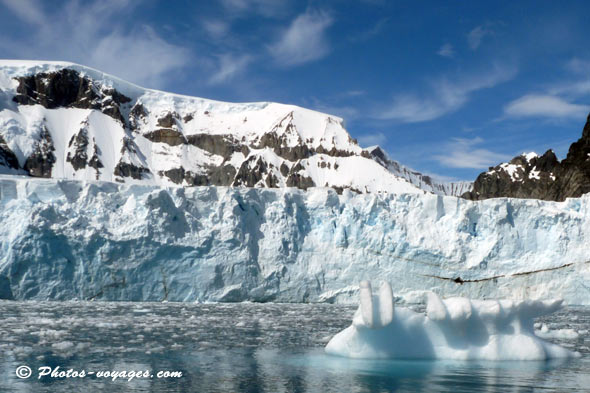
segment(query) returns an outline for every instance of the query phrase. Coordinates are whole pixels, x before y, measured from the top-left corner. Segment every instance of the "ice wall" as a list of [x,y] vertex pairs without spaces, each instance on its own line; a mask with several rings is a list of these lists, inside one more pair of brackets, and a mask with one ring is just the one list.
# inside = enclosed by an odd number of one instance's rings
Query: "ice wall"
[[307,301],[356,302],[359,279],[381,279],[392,283],[396,301],[420,300],[425,290],[474,298],[564,298],[569,304],[590,304],[590,196],[555,203],[532,200],[496,199],[478,202],[433,195],[358,195],[345,192],[340,196],[330,189],[319,188],[304,192],[292,189],[244,189],[219,187],[169,188],[101,182],[61,181],[0,176],[0,297],[20,299],[60,299],[207,301]]

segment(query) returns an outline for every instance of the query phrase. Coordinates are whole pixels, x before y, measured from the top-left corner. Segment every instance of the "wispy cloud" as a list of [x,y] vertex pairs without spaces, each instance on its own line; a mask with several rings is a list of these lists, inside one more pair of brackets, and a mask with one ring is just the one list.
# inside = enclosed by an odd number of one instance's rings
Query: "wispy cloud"
[[590,60],[574,57],[567,62],[565,68],[571,72],[584,75],[590,75]]
[[171,72],[188,64],[191,57],[190,51],[186,48],[167,42],[148,26],[137,26],[130,28],[127,19],[139,3],[126,0],[108,0],[81,3],[73,0],[65,3],[60,7],[46,7],[34,0],[20,1],[2,0],[4,4],[19,18],[37,32],[27,39],[19,40],[0,39],[0,47],[5,54],[17,58],[65,60],[87,65],[149,87],[161,87],[164,81]]
[[529,94],[516,99],[505,106],[504,111],[507,116],[516,117],[542,117],[563,118],[567,117],[574,118],[583,118],[588,112],[589,106],[571,103],[557,96],[540,94]]
[[488,35],[492,34],[492,30],[488,27],[483,25],[480,25],[471,30],[467,35],[467,41],[469,46],[472,50],[476,50],[481,44],[483,38]]
[[387,137],[382,133],[380,132],[376,132],[378,133],[368,134],[362,135],[357,138],[359,145],[363,147],[370,147],[376,145],[382,145],[387,141]]
[[577,58],[573,58],[566,62],[564,69],[572,76],[565,81],[554,85],[548,88],[547,91],[550,95],[558,95],[570,100],[573,99],[585,96],[590,95],[590,60]]
[[224,8],[226,15],[235,17],[246,16],[253,13],[270,18],[277,17],[285,14],[290,6],[290,1],[264,0],[221,0],[221,3]]
[[333,24],[333,18],[328,12],[310,10],[298,16],[283,33],[280,39],[274,44],[269,47],[270,52],[277,64],[288,67],[300,65],[306,63],[322,58],[330,52],[330,45],[326,33],[327,28]]
[[500,83],[505,82],[513,78],[517,72],[516,68],[496,65],[491,71],[471,76],[465,76],[453,81],[443,78],[433,83],[428,92],[420,95],[412,94],[402,94],[394,96],[392,105],[380,111],[375,117],[384,120],[395,120],[407,123],[422,122],[429,121],[455,111],[462,107],[469,99],[471,93],[482,89],[491,88]]
[[226,82],[230,80],[238,74],[244,71],[246,67],[250,64],[253,59],[251,55],[245,55],[235,56],[231,54],[226,54],[219,56],[218,71],[212,75],[208,82],[211,84],[218,84]]
[[474,138],[454,138],[444,146],[444,153],[440,154],[434,155],[434,159],[444,166],[455,168],[474,169],[480,169],[494,166],[503,161],[509,160],[510,156],[498,153],[482,148],[476,147],[485,141],[479,137]]
[[590,95],[590,79],[585,80],[580,80],[572,82],[567,82],[556,85],[548,89],[549,95],[562,95],[572,97],[579,97],[587,95]]
[[44,21],[44,16],[42,10],[42,4],[35,0],[1,0],[1,3],[8,8],[17,16],[22,20],[27,22],[31,24],[42,24]]
[[437,54],[443,57],[451,58],[454,57],[455,53],[454,49],[452,45],[448,43],[445,43],[437,52]]
[[352,42],[363,42],[368,40],[373,37],[378,35],[382,32],[389,22],[389,18],[382,18],[369,29],[367,30],[352,36],[348,39]]
[[358,110],[354,107],[347,105],[340,105],[328,104],[320,100],[315,97],[312,97],[310,102],[305,103],[305,105],[313,109],[327,114],[334,115],[340,117],[345,121],[350,121],[354,120],[358,118],[359,114]]
[[227,35],[230,31],[230,24],[227,22],[222,20],[208,19],[202,22],[203,27],[206,32],[212,37],[216,39],[220,39]]

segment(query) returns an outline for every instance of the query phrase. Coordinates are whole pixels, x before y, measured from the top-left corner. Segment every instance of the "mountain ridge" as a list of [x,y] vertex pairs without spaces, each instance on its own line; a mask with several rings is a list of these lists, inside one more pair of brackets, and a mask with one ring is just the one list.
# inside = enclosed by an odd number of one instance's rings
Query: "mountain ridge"
[[[296,187],[304,190],[310,187],[331,187],[340,192],[345,189],[361,193],[381,192],[390,193],[419,193],[423,191],[402,174],[391,172],[388,166],[361,147],[347,132],[341,118],[295,106],[268,102],[246,103],[229,103],[145,89],[99,71],[72,63],[0,60],[0,172],[46,177],[187,186],[208,185],[259,187]],[[426,188],[429,192],[446,193],[444,188],[434,190]]]
[[568,198],[576,198],[590,192],[590,116],[589,114],[579,140],[571,144],[567,156],[560,162],[551,149],[540,156],[533,152],[525,153],[515,157],[507,163],[502,163],[480,174],[475,181],[472,190],[462,194],[463,198],[474,200],[502,197],[537,199],[557,201],[562,201]]

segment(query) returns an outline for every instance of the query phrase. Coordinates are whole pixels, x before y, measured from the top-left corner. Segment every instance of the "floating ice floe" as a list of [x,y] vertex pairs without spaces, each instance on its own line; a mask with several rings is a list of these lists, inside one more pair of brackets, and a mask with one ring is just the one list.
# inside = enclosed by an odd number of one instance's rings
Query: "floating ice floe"
[[394,310],[391,286],[387,283],[382,283],[378,295],[374,297],[368,280],[360,283],[360,305],[354,316],[352,325],[336,335],[328,343],[325,350],[329,354],[357,358],[435,359],[480,360],[543,360],[551,358],[579,357],[578,353],[546,341],[534,334],[534,318],[554,312],[562,306],[562,300],[545,301],[475,300],[459,297],[444,299],[432,292],[428,294],[426,315],[399,307]]

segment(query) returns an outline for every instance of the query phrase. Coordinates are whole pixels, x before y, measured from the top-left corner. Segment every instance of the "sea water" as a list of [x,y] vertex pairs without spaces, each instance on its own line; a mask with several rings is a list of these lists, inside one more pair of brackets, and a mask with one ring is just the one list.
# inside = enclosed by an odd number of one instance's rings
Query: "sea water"
[[356,306],[317,304],[207,304],[95,302],[22,302],[0,301],[0,392],[6,392],[185,392],[350,392],[426,391],[439,392],[553,392],[590,391],[590,308],[568,307],[538,321],[545,331],[557,333],[550,340],[583,354],[577,359],[542,362],[469,362],[447,361],[357,360],[327,356],[322,349],[332,336],[349,325]]

